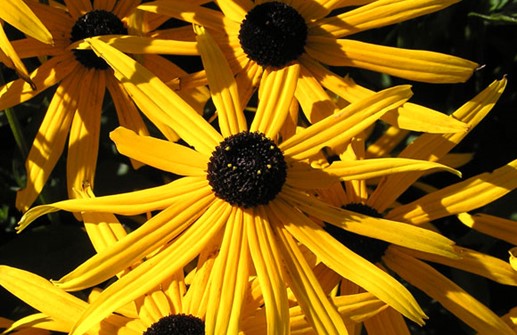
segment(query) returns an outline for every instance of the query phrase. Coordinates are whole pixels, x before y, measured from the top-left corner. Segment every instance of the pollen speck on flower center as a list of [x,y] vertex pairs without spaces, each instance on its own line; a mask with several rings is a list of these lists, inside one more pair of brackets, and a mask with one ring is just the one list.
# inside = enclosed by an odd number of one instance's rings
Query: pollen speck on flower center
[[263,205],[274,199],[281,190],[287,176],[287,166],[281,151],[269,138],[259,132],[243,132],[228,137],[222,141],[212,154],[209,161],[207,178],[216,196],[235,206],[247,208]]
[[[70,40],[72,43],[89,37],[116,34],[127,34],[128,32],[121,20],[113,13],[103,10],[93,10],[78,18],[71,30],[70,36]],[[97,57],[92,50],[73,50],[75,56],[78,61],[87,68],[94,68],[100,70],[105,70],[110,66],[101,58]]]
[[241,46],[248,57],[264,67],[282,68],[298,58],[304,51],[308,30],[304,18],[292,7],[284,3],[276,1],[271,1],[256,6],[250,10],[241,24],[239,35]]

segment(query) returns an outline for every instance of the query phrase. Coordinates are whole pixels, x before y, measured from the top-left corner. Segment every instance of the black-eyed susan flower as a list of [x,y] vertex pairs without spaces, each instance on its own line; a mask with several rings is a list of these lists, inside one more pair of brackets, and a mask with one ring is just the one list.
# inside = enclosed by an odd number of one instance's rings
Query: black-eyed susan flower
[[[295,78],[299,75],[299,64],[292,64],[270,76],[267,70],[261,78],[261,88],[274,87],[282,82],[292,83],[277,90],[259,90],[259,106],[249,127],[242,111],[237,84],[221,51],[203,28],[197,27],[198,45],[208,76],[213,100],[218,112],[219,133],[167,86],[134,60],[96,38],[88,40],[93,50],[110,64],[119,80],[130,93],[140,108],[151,110],[174,129],[188,146],[137,134],[125,128],[117,129],[110,134],[120,152],[139,161],[183,177],[163,186],[130,193],[87,199],[74,199],[32,209],[22,217],[19,228],[23,229],[38,216],[60,209],[87,212],[108,212],[126,215],[160,211],[143,225],[123,239],[102,251],[55,284],[65,289],[73,290],[95,285],[151,254],[152,258],[132,270],[103,292],[85,313],[72,333],[83,333],[114,310],[151,289],[210,247],[209,253],[216,255],[208,278],[210,282],[206,300],[220,302],[207,308],[205,320],[208,334],[236,333],[251,274],[256,273],[264,301],[269,333],[288,333],[286,321],[289,311],[286,289],[286,282],[316,333],[347,334],[344,321],[321,287],[300,249],[300,244],[312,251],[326,264],[415,322],[422,324],[424,316],[413,298],[400,283],[332,238],[306,214],[315,201],[305,190],[325,186],[368,171],[375,175],[396,172],[411,163],[416,170],[446,168],[434,163],[421,165],[413,160],[388,160],[371,171],[367,165],[341,173],[328,174],[324,169],[312,168],[308,160],[326,146],[332,148],[350,140],[385,113],[404,103],[411,96],[407,85],[388,89],[351,105],[284,140],[279,135],[293,99],[296,81],[282,81],[282,77]],[[347,227],[396,244],[449,257],[456,257],[450,240],[430,231],[391,221],[358,216],[335,207]],[[310,212],[317,217],[325,214]]]
[[[476,251],[456,246],[457,251],[461,257],[457,259],[446,258],[429,254],[423,251],[391,245],[385,241],[357,235],[346,230],[346,226],[340,226],[339,218],[332,219],[331,210],[322,205],[318,213],[327,213],[325,229],[348,247],[372,262],[382,265],[395,272],[408,282],[422,290],[471,327],[481,333],[512,334],[511,330],[491,311],[456,284],[421,260],[434,262],[480,275],[502,284],[517,286],[517,273],[504,261]],[[484,173],[441,189],[426,189],[429,193],[411,202],[404,204],[397,202],[400,195],[405,191],[423,174],[418,172],[412,172],[383,176],[374,189],[370,191],[365,180],[345,181],[344,186],[340,185],[329,191],[323,191],[322,197],[326,197],[328,201],[347,210],[374,217],[383,218],[423,227],[436,231],[439,227],[433,225],[432,221],[448,216],[458,214],[466,221],[473,218],[465,212],[479,208],[499,198],[517,187],[517,161],[513,161],[490,173]],[[432,161],[439,161],[457,144],[461,141],[466,134],[423,134],[416,139],[400,153],[398,157],[425,159]],[[454,112],[451,116],[463,121],[472,129],[487,115],[506,87],[506,78],[493,83],[486,89]],[[401,317],[391,309],[364,321],[369,334],[392,334],[401,333],[402,328],[407,329]],[[365,154],[364,141],[357,140],[352,142],[347,151],[341,154],[341,161],[333,163],[328,171],[342,166],[346,168],[349,160],[363,159]],[[390,315],[392,328],[387,328],[386,323],[382,321],[386,314]],[[484,231],[494,230],[495,223],[490,229],[486,224]],[[501,230],[496,235],[502,236],[508,230]]]
[[[182,0],[148,2],[138,6],[141,10],[166,15],[206,27],[217,41],[230,63],[239,83],[241,102],[245,104],[259,83],[263,71],[273,74],[277,71],[292,64],[300,64],[300,69],[295,95],[308,119],[313,122],[338,110],[322,87],[322,81],[327,75],[323,65],[357,67],[419,81],[432,82],[463,82],[470,77],[477,64],[460,58],[429,51],[400,49],[361,42],[347,38],[355,33],[400,22],[443,9],[458,1],[419,0],[415,1],[383,0],[377,1],[323,1],[317,0],[277,1],[225,0],[215,1],[219,10],[193,5]],[[328,88],[346,100],[353,101],[358,99],[356,89],[344,81],[345,86]],[[202,72],[180,78],[177,84],[181,87],[205,83]],[[415,107],[410,105],[405,108]]]
[[[16,71],[21,78],[30,83],[29,75],[25,66],[11,44],[3,29],[3,20],[22,32],[46,44],[52,44],[53,40],[51,34],[40,20],[22,0],[5,0],[3,9],[0,13],[0,62]],[[34,90],[36,88],[33,84]]]
[[[155,44],[151,38],[144,36],[155,27],[152,23],[147,24],[134,15],[138,0],[113,1],[67,1],[62,5],[33,2],[28,3],[32,11],[43,21],[53,37],[54,45],[48,45],[29,37],[13,41],[13,48],[21,58],[38,57],[45,60],[29,77],[27,81],[21,79],[10,82],[0,88],[0,110],[20,104],[56,85],[57,89],[50,100],[49,105],[26,161],[27,180],[26,187],[17,193],[16,207],[24,211],[33,203],[42,189],[68,141],[67,164],[67,184],[70,197],[75,197],[74,188],[81,189],[84,182],[93,186],[96,167],[102,107],[106,90],[109,91],[120,124],[141,134],[147,134],[146,125],[127,92],[116,79],[107,63],[89,50],[73,50],[73,46],[79,44],[84,38],[101,35],[114,35],[119,37],[117,46],[132,53],[143,52],[144,44],[148,51],[158,53],[197,54],[195,43],[170,40]],[[160,76],[166,80],[186,73],[178,67],[157,55],[148,55],[140,57],[153,68],[160,67]],[[201,88],[179,93],[199,110],[208,97],[206,89]],[[170,128],[152,115],[146,115],[166,137],[172,139],[176,136]]]

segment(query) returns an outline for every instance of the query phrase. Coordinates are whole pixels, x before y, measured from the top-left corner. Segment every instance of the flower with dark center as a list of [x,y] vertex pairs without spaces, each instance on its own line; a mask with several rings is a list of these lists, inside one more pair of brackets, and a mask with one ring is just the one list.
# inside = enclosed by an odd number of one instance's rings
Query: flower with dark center
[[171,315],[162,318],[158,321],[151,325],[142,335],[205,335],[205,325],[203,321],[197,317],[191,315],[181,314]]
[[274,1],[264,3],[256,6],[250,10],[242,22],[239,33],[239,38],[241,46],[250,59],[265,67],[281,68],[295,60],[303,53],[308,33],[307,26],[303,17],[292,7],[284,3]]
[[231,204],[245,208],[266,204],[273,199],[281,190],[286,178],[286,171],[287,167],[281,150],[269,139],[259,132],[242,132],[226,138],[216,148],[209,160],[207,177],[210,185],[217,196]]
[[[93,10],[78,18],[71,31],[70,41],[75,42],[90,37],[103,35],[122,34],[127,34],[128,32],[121,20],[113,13],[103,10]],[[92,50],[73,50],[76,59],[83,65],[88,68],[93,68],[101,70],[105,70],[110,66],[102,59],[96,56]]]
[[[359,255],[373,263],[376,263],[380,261],[390,243],[384,241],[356,234],[327,223],[324,228],[324,229],[341,243]],[[344,209],[378,218],[382,218],[381,214],[371,207],[360,203],[351,203],[341,207]]]

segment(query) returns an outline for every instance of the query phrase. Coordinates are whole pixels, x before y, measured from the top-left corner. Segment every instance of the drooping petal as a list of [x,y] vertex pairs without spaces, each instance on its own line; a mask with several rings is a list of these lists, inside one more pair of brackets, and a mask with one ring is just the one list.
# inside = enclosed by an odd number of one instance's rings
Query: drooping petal
[[161,247],[181,234],[202,214],[213,200],[213,196],[208,195],[204,192],[191,193],[188,198],[162,211],[150,219],[138,229],[110,246],[103,251],[96,254],[59,280],[55,281],[56,285],[66,290],[79,290],[96,285],[112,277],[117,273],[126,269]]
[[[320,285],[298,246],[296,242],[282,224],[278,223],[277,220],[271,220],[275,234],[278,239],[278,244],[280,251],[283,255],[284,263],[286,274],[286,279],[307,319],[314,329],[317,334],[348,334],[346,327],[336,308],[322,290]],[[271,207],[272,213],[275,217],[282,215],[281,211],[284,210]],[[282,217],[277,218],[283,221]]]
[[187,176],[205,176],[208,162],[208,157],[196,151],[185,146],[148,136],[141,136],[125,128],[119,127],[110,133],[110,137],[115,143],[118,151],[122,154],[159,169],[180,175]]
[[[3,27],[0,21],[0,62],[6,66],[13,69],[17,72],[18,76],[30,84],[30,80],[28,72],[24,64],[14,49],[12,45],[4,31]],[[32,86],[33,90],[37,87]]]
[[2,10],[0,14],[0,18],[24,33],[46,44],[51,44],[53,41],[52,35],[41,21],[23,1],[13,0],[7,0],[2,3]]
[[285,155],[298,160],[309,157],[317,153],[325,146],[332,147],[336,145],[345,143],[379,119],[380,116],[392,109],[396,108],[405,102],[412,94],[408,86],[398,86],[384,90],[369,97],[352,104],[338,112],[304,129],[284,142],[279,146],[283,151]]
[[215,259],[209,281],[209,300],[219,302],[216,304],[209,304],[207,307],[205,323],[207,334],[237,334],[239,331],[239,326],[241,317],[242,307],[246,294],[250,272],[249,261],[249,250],[246,235],[247,227],[244,223],[243,212],[240,208],[234,207],[227,221],[224,234],[219,252]]
[[[71,332],[72,335],[78,335],[86,332],[116,309],[150,291],[172,274],[178,271],[199,254],[202,249],[220,230],[224,225],[229,217],[230,207],[221,200],[217,201],[188,229],[153,258],[141,264],[107,288],[76,321],[76,325]],[[208,303],[218,304],[218,301],[212,301]]]
[[115,71],[115,76],[119,79],[126,89],[132,96],[134,101],[151,121],[155,120],[167,124],[180,135],[180,137],[193,146],[199,151],[208,155],[212,153],[217,144],[222,141],[221,135],[214,130],[207,122],[173,91],[162,82],[153,74],[133,59],[101,41],[93,39],[87,39],[95,52],[107,62]]
[[396,335],[411,335],[409,331],[408,326],[401,314],[392,308],[388,308],[373,317],[365,320],[364,325],[366,329],[369,334]]
[[0,328],[3,329],[3,333],[11,333],[23,335],[45,335],[52,334],[47,331],[61,332],[65,333],[68,332],[72,325],[70,322],[62,322],[54,319],[43,313],[36,313],[21,318],[7,325],[2,323],[2,318],[0,318]]
[[437,301],[464,322],[478,332],[484,332],[487,334],[505,334],[510,335],[515,333],[498,316],[485,306],[475,299],[460,287],[428,265],[410,256],[406,255],[395,248],[389,248],[385,256],[384,260],[389,268],[393,270],[412,285],[418,288]]
[[88,94],[77,94],[78,100],[77,109],[75,112],[70,129],[68,150],[67,155],[67,185],[69,198],[77,197],[74,190],[81,190],[83,185],[87,184],[94,189],[94,180],[97,163],[101,122],[101,115],[104,96],[106,89],[106,76],[105,72],[93,70],[86,71],[85,76],[81,78],[80,88],[81,92],[88,92]]
[[[420,159],[436,161],[445,155],[467,135],[487,114],[492,108],[503,92],[506,85],[506,78],[499,81],[495,81],[488,87],[468,102],[454,112],[451,116],[465,123],[469,126],[469,132],[462,132],[446,134],[422,134],[399,154],[400,157]],[[389,176],[382,181],[382,187],[378,187],[371,195],[368,201],[369,205],[382,211],[389,207],[409,186],[421,176],[421,173],[407,173],[399,175]]]
[[476,63],[457,57],[430,51],[404,49],[377,45],[353,40],[332,38],[309,35],[305,49],[309,55],[325,64],[333,66],[351,66],[388,74],[405,79],[433,83],[453,83],[464,82],[469,79],[473,72],[478,67]]
[[61,210],[72,212],[92,211],[93,212],[106,212],[125,215],[132,215],[155,211],[166,208],[183,196],[209,185],[205,178],[185,177],[176,180],[170,183],[152,188],[131,192],[88,199],[74,199],[57,202],[50,205],[44,205],[33,207],[24,214],[20,220],[17,227],[17,231],[20,232],[24,229],[32,222],[43,215]]
[[231,135],[247,130],[247,123],[241,108],[237,84],[229,65],[224,55],[214,40],[204,28],[199,26],[193,26],[197,35],[196,39],[198,43],[199,52],[201,56],[208,80],[212,99],[217,110],[219,126],[222,134],[225,138]]
[[257,273],[257,277],[264,300],[267,329],[263,334],[288,334],[289,325],[286,321],[289,317],[289,307],[287,297],[287,292],[282,275],[282,269],[283,265],[281,257],[266,212],[262,206],[256,207],[256,209],[244,212],[244,223],[247,227],[248,243],[252,260]]
[[411,1],[397,0],[380,0],[337,15],[314,22],[311,26],[310,33],[317,34],[329,33],[336,37],[341,37],[367,30],[381,27],[405,21],[434,12],[441,10],[459,1],[460,0],[415,0]]
[[80,92],[80,85],[81,75],[66,77],[58,87],[50,103],[44,118],[34,140],[26,161],[27,181],[26,187],[17,193],[16,207],[25,212],[37,198],[64,149],[66,139],[67,139],[74,114],[77,107],[78,99]]
[[424,313],[414,298],[405,287],[388,274],[344,246],[327,233],[321,227],[301,213],[292,208],[281,199],[275,199],[270,205],[283,224],[283,228],[318,257],[324,263],[343,277],[348,279],[370,292],[408,318],[419,324],[423,324]]
[[250,127],[251,132],[257,131],[265,134],[267,138],[275,139],[287,117],[292,100],[293,100],[300,68],[298,63],[277,70],[265,69],[262,75],[259,91],[259,102],[255,116]]
[[443,217],[473,210],[483,206],[495,200],[511,191],[517,187],[517,159],[506,165],[493,171],[492,173],[484,173],[470,178],[464,181],[454,184],[422,197],[410,203],[396,207],[387,214],[386,218],[417,224],[425,223]]
[[517,222],[511,220],[482,213],[471,215],[467,213],[459,213],[457,216],[460,221],[467,226],[482,233],[505,241],[514,245],[517,245]]

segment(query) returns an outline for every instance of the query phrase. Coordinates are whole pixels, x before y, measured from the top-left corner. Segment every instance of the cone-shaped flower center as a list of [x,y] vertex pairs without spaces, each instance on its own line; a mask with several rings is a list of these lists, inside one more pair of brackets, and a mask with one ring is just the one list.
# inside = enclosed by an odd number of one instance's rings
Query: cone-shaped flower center
[[[387,242],[356,234],[342,229],[330,224],[326,224],[324,229],[346,247],[373,263],[376,263],[380,261],[386,250],[389,245]],[[351,203],[343,207],[344,209],[378,218],[382,218],[382,215],[372,208],[364,204],[358,203]]]
[[[78,19],[72,28],[70,39],[72,43],[89,37],[104,35],[119,34],[127,34],[128,32],[119,18],[113,13],[103,10],[94,10],[85,14]],[[97,57],[92,50],[73,50],[75,56],[78,61],[87,68],[93,68],[101,70],[105,70],[110,66],[101,58]]]
[[286,179],[287,169],[283,154],[274,142],[261,133],[255,132],[243,132],[226,138],[216,148],[209,160],[207,177],[215,195],[233,205],[248,208],[266,204],[275,198],[280,191]]
[[178,314],[176,315],[170,315],[162,318],[158,321],[151,325],[142,335],[205,335],[205,325],[203,321],[195,316],[183,314]]
[[250,59],[262,66],[267,67],[280,68],[285,66],[297,58],[303,53],[307,37],[307,26],[304,19],[293,7],[281,2],[274,1],[264,3],[256,6],[247,14],[240,27],[239,38],[241,46]]

